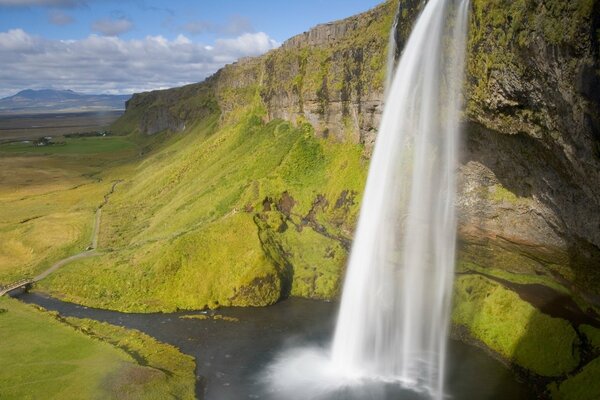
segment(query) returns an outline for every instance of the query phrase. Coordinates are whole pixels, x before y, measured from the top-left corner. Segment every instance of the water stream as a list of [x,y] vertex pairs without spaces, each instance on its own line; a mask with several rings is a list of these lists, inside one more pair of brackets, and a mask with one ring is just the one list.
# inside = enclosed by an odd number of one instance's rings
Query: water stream
[[[229,400],[260,399],[269,400],[310,399],[304,394],[311,391],[310,387],[293,397],[282,396],[263,383],[263,372],[271,362],[287,349],[309,347],[324,349],[330,346],[337,311],[339,304],[292,298],[270,307],[258,308],[226,308],[215,311],[220,315],[237,318],[237,322],[210,319],[204,320],[179,318],[196,312],[135,314],[96,309],[61,301],[42,294],[33,292],[16,294],[19,299],[28,303],[33,303],[67,316],[93,319],[142,331],[161,341],[176,346],[183,352],[196,358],[198,380],[197,387],[197,397],[201,400]],[[455,400],[524,400],[533,398],[527,387],[517,382],[509,370],[477,348],[452,340],[448,345],[449,361],[452,365],[447,392]],[[377,383],[359,388],[347,388],[328,393],[324,399],[355,400],[399,400],[422,399],[418,395],[404,391],[398,385]]]

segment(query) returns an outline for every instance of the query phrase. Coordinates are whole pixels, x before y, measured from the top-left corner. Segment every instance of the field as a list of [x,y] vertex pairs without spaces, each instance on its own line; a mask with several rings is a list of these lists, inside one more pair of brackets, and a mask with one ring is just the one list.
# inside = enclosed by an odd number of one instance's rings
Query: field
[[95,131],[107,129],[117,118],[123,114],[123,111],[107,111],[105,112],[88,112],[66,113],[40,114],[4,115],[0,115],[0,143],[8,141],[23,140],[28,140],[46,136],[62,136],[66,134],[94,132]]
[[38,148],[19,143],[0,144],[0,205],[0,259],[0,285],[25,277],[31,277],[49,267],[52,263],[83,250],[90,244],[95,211],[112,185],[110,172],[137,156],[137,145],[123,137],[94,137],[90,138],[67,139],[66,144]]
[[0,357],[2,364],[0,371],[0,398],[8,400],[35,399],[73,399],[77,398],[94,399],[159,399],[168,398],[193,399],[195,380],[193,359],[182,354],[173,347],[159,342],[139,332],[92,321],[77,319],[59,320],[52,314],[41,311],[12,299],[0,298]]

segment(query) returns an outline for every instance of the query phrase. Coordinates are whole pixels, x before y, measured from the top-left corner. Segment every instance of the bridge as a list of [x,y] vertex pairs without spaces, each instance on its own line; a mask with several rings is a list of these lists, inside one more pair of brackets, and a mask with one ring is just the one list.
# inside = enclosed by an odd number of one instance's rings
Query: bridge
[[0,296],[2,296],[14,290],[21,288],[26,288],[32,284],[34,280],[27,278],[29,279],[24,279],[17,281],[5,286],[0,286]]

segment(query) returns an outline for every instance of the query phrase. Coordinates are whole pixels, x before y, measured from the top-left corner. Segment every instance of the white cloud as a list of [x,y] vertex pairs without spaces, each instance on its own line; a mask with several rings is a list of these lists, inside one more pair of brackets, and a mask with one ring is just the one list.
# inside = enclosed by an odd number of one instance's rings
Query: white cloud
[[53,10],[49,13],[48,18],[49,22],[55,25],[63,26],[66,25],[70,24],[74,22],[74,18],[69,15],[57,10]]
[[133,24],[132,21],[126,18],[119,18],[117,19],[100,19],[95,21],[92,25],[92,30],[96,32],[100,33],[106,36],[117,36],[123,33],[127,32],[133,28]]
[[50,87],[70,89],[90,93],[127,93],[178,86],[202,80],[224,65],[245,56],[259,55],[277,46],[277,42],[264,33],[247,33],[235,38],[217,40],[213,45],[195,43],[182,34],[171,41],[163,36],[149,36],[143,39],[125,40],[115,36],[92,35],[80,40],[50,40],[31,35],[20,29],[0,33],[0,96],[4,97],[24,88],[45,88]]
[[238,53],[244,55],[252,55],[254,51],[258,50],[261,53],[265,52],[272,48],[277,47],[278,43],[263,32],[259,32],[257,33],[246,33],[234,39],[218,39],[215,43],[217,48],[219,48],[228,52]]

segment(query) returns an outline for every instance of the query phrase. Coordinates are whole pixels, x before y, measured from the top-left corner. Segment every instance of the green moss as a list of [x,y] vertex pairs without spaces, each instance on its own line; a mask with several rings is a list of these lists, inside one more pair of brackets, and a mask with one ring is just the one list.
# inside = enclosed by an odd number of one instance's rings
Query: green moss
[[589,343],[596,351],[600,351],[600,329],[587,325],[583,325],[579,327],[580,332],[584,334],[587,339]]
[[527,200],[520,198],[512,192],[507,189],[503,186],[498,184],[490,188],[490,197],[493,201],[500,202],[506,202],[512,204],[518,204]]
[[483,267],[477,264],[464,260],[459,260],[456,268],[458,272],[464,273],[473,272],[477,272],[499,278],[511,282],[521,284],[537,284],[549,287],[561,293],[567,294],[571,294],[571,291],[566,287],[555,281],[553,277],[545,275],[539,275],[532,271],[525,271],[521,273],[515,272],[501,268],[489,267]]
[[[577,334],[567,321],[545,315],[525,301],[521,300],[517,294],[492,281],[480,276],[461,276],[456,280],[454,305],[452,320],[454,324],[465,326],[474,338],[480,340],[487,346],[505,358],[524,368],[543,376],[556,377],[572,371],[578,365],[579,355],[577,350],[578,340]],[[552,331],[552,336],[546,333]]]
[[108,253],[102,256],[73,263],[65,267],[57,274],[40,283],[40,287],[68,300],[91,306],[128,311],[139,311],[213,308],[219,306],[262,306],[274,303],[280,296],[280,286],[276,270],[261,251],[257,230],[249,214],[233,213],[215,222],[170,240],[144,244],[138,247]]
[[600,358],[596,358],[585,366],[578,374],[571,376],[559,385],[553,384],[549,385],[549,390],[553,399],[558,400],[595,400],[600,398],[600,379],[597,378],[600,376]]

